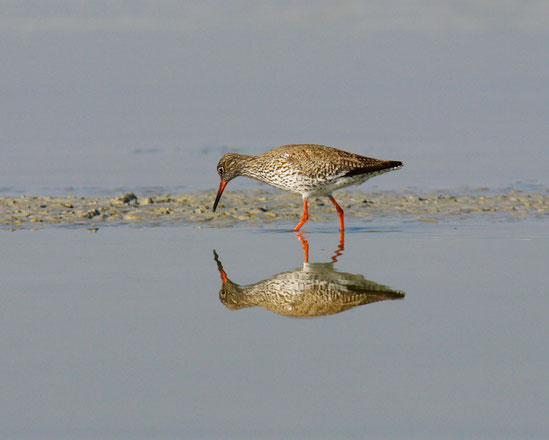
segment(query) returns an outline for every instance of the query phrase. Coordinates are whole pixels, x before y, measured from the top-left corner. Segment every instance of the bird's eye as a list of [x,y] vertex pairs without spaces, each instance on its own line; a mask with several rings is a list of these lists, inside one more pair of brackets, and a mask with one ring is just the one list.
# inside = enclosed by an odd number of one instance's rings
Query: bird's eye
[[218,168],[218,172],[220,175],[224,173],[224,168],[225,167],[221,166],[219,167]]

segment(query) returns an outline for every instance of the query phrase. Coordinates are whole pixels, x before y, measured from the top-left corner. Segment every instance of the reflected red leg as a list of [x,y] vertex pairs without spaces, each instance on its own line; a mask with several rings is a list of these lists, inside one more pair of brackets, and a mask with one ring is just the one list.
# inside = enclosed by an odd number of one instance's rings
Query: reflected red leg
[[340,228],[340,238],[339,242],[338,247],[331,259],[333,263],[337,263],[337,258],[342,255],[344,248],[344,230]]
[[307,201],[305,198],[303,201],[303,214],[301,219],[294,229],[295,232],[299,231],[299,230],[303,224],[307,221],[308,217],[308,212]]
[[308,241],[303,237],[302,233],[298,232],[296,232],[296,236],[300,241],[302,245],[304,252],[304,263],[308,263],[308,259],[309,247]]
[[340,231],[343,231],[344,229],[344,214],[343,210],[332,196],[329,197],[329,198],[332,203],[335,207],[337,211],[339,219],[340,227]]

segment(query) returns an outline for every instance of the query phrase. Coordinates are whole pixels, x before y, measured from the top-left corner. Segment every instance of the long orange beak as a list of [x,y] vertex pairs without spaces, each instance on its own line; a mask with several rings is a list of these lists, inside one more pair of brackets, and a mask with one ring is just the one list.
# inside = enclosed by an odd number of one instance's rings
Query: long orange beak
[[227,183],[222,180],[221,179],[220,183],[216,198],[213,207],[213,212],[215,212],[217,206],[222,194],[224,189],[227,184]]

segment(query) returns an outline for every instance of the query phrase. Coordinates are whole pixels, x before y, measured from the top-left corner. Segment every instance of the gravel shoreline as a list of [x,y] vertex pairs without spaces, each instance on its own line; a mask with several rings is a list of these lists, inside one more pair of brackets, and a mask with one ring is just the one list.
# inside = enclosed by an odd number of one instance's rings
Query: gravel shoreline
[[[287,221],[299,221],[302,211],[302,201],[299,195],[282,192],[257,189],[226,191],[215,214],[211,210],[216,191],[198,191],[172,195],[138,196],[133,193],[121,194],[115,197],[82,197],[72,196],[60,197],[38,196],[0,197],[0,229],[37,228],[53,225],[95,227],[110,225],[166,225],[182,223],[213,227],[228,227],[244,224],[268,224]],[[405,221],[436,222],[446,219],[464,219],[479,216],[501,219],[549,218],[549,189],[533,191],[524,191],[513,189],[497,193],[486,189],[477,190],[416,192],[409,190],[384,192],[340,191],[335,194],[336,199],[345,211],[346,218],[358,217],[368,221],[381,217],[398,217]],[[331,203],[324,198],[310,200],[310,221],[337,221],[337,216]]]

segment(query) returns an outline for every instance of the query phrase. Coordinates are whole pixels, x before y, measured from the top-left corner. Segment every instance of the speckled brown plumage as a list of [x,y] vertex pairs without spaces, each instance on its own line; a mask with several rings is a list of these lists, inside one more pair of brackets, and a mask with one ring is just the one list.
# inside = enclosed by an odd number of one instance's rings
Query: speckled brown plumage
[[298,230],[308,218],[307,207],[307,199],[311,196],[327,196],[337,209],[340,221],[340,228],[343,229],[343,211],[332,196],[332,192],[344,187],[362,183],[372,177],[402,167],[402,162],[398,161],[382,160],[363,156],[326,146],[310,144],[293,144],[278,147],[257,156],[246,155],[235,153],[227,153],[220,159],[217,168],[221,181],[213,208],[214,212],[223,191],[229,181],[241,175],[259,180],[277,188],[301,194],[304,202],[304,211],[301,221],[294,230]]

